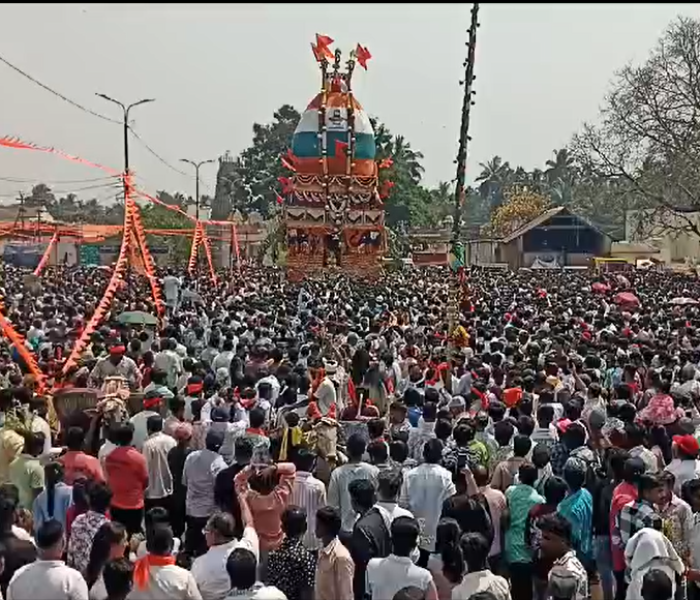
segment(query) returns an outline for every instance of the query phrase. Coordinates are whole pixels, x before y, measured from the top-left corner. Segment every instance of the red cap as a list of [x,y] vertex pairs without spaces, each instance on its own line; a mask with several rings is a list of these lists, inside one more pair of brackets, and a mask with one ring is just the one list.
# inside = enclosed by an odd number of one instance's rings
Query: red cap
[[700,451],[700,444],[696,438],[693,435],[688,434],[684,435],[673,436],[673,441],[684,454],[691,456],[696,456]]
[[186,393],[187,395],[191,395],[196,394],[202,391],[204,386],[202,382],[199,382],[195,383],[188,383],[186,386]]
[[124,345],[115,345],[117,346],[112,346],[109,351],[111,355],[123,354],[127,351]]
[[564,433],[572,423],[573,422],[569,419],[565,418],[560,420],[554,424],[560,433]]

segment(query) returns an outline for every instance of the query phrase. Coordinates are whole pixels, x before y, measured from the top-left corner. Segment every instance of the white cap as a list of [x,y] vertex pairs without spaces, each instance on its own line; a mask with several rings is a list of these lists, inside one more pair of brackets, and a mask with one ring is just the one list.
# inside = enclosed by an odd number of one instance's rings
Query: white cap
[[264,586],[255,591],[250,597],[251,600],[288,600],[285,594],[275,586]]

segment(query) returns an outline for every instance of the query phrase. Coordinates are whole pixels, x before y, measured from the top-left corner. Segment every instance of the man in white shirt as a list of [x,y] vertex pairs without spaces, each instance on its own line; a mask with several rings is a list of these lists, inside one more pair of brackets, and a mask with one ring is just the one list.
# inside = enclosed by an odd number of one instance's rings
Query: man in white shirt
[[147,509],[157,505],[163,505],[173,493],[173,480],[168,461],[168,452],[178,444],[174,438],[163,433],[163,418],[159,415],[149,417],[146,423],[149,436],[143,445],[142,453],[145,459],[148,473],[148,487],[145,492],[145,500]]
[[676,495],[680,496],[682,485],[687,481],[700,478],[700,461],[698,461],[698,455],[700,451],[700,444],[695,436],[687,434],[673,437],[672,451],[674,458],[665,470],[673,474],[675,478],[674,491]]
[[495,600],[511,600],[510,587],[505,579],[492,573],[488,567],[487,562],[490,546],[488,541],[481,533],[466,533],[462,539],[461,546],[463,550],[467,569],[467,573],[463,577],[462,582],[452,590],[452,600],[468,600],[480,592],[490,592]]
[[177,309],[179,301],[181,286],[182,288],[182,283],[178,277],[174,276],[172,272],[169,272],[167,276],[163,278],[162,282],[163,284],[163,289],[166,301],[166,306],[173,311]]
[[150,417],[156,416],[160,416],[158,410],[163,401],[161,394],[156,391],[151,391],[146,394],[143,401],[143,410],[131,417],[130,421],[134,428],[133,439],[133,445],[137,450],[142,451],[143,446],[149,435],[147,426],[147,422]]
[[337,369],[337,363],[333,362],[327,362],[325,365],[325,375],[315,392],[314,396],[321,414],[324,416],[328,415],[330,407],[337,402],[337,396],[335,386],[330,376],[335,374]]
[[[297,470],[289,505],[298,506],[306,510],[306,515],[316,515],[317,510],[327,504],[326,497],[326,488],[322,481],[312,475],[316,455],[305,448],[300,448],[294,461]],[[320,541],[316,536],[314,527],[308,527],[303,539],[304,546],[310,550],[318,550],[322,547]]]
[[114,436],[118,426],[117,423],[112,422],[108,427],[106,434],[106,439],[103,445],[98,449],[98,457],[103,473],[106,474],[105,463],[107,456],[114,450],[119,447],[119,446],[112,441],[112,436]]
[[147,543],[148,555],[136,562],[134,572],[134,583],[133,588],[129,595],[129,600],[203,600],[191,572],[175,564],[175,558],[171,555],[174,541],[172,529],[165,525],[149,528],[147,535]]
[[379,472],[377,482],[378,502],[374,505],[382,515],[389,530],[394,519],[402,516],[414,518],[414,515],[410,511],[398,505],[398,497],[401,490],[403,479],[401,470],[397,469],[387,469]]
[[367,593],[372,600],[391,600],[398,591],[405,587],[415,587],[422,591],[426,600],[437,600],[437,592],[432,575],[428,570],[414,565],[410,557],[416,547],[420,531],[419,523],[412,517],[401,516],[396,518],[391,525],[392,554],[385,558],[375,558],[370,560],[366,571],[367,587]]
[[225,600],[287,600],[286,595],[276,587],[265,585],[257,579],[258,561],[253,553],[245,548],[236,548],[229,554],[226,564],[226,570],[229,576],[230,584],[230,591]]
[[176,388],[178,380],[183,371],[182,361],[176,350],[178,344],[174,338],[167,338],[161,341],[161,351],[156,354],[154,358],[154,369],[166,372],[166,384],[168,388],[172,389]]
[[328,489],[328,504],[339,509],[341,513],[343,534],[351,535],[358,514],[353,507],[349,491],[350,482],[360,479],[369,479],[375,484],[379,471],[375,466],[361,461],[366,449],[366,444],[361,435],[355,433],[350,436],[346,444],[346,448],[348,455],[348,463],[336,468],[332,471]]
[[443,443],[437,439],[432,439],[425,444],[423,453],[424,463],[410,470],[406,475],[402,488],[400,504],[414,514],[421,527],[421,534],[418,546],[421,552],[421,564],[426,564],[430,553],[434,552],[437,526],[441,516],[444,501],[456,493],[456,489],[450,472],[439,464],[442,458]]
[[255,386],[257,387],[259,394],[260,386],[266,384],[270,384],[270,396],[266,398],[273,405],[275,404],[281,389],[280,383],[276,376],[270,374],[266,366],[259,369],[259,374],[260,378]]
[[225,339],[223,343],[223,349],[214,359],[212,365],[212,370],[216,372],[221,368],[225,368],[228,372],[232,360],[235,355],[234,341],[230,339]]
[[202,532],[209,518],[216,510],[214,491],[215,482],[217,474],[227,466],[219,451],[223,442],[223,433],[216,431],[209,431],[206,436],[205,449],[192,452],[186,458],[183,471],[182,483],[186,488],[186,511],[187,529],[185,542],[186,550],[191,553],[197,555],[202,554],[206,549],[206,540]]
[[230,580],[226,567],[227,560],[232,551],[238,548],[244,548],[250,550],[259,561],[259,543],[247,503],[240,498],[241,515],[245,525],[243,535],[240,540],[235,537],[235,520],[232,514],[221,512],[211,516],[204,530],[208,547],[207,553],[197,558],[192,565],[191,571],[194,577],[203,600],[223,600],[230,590]]
[[139,369],[134,361],[125,355],[126,348],[122,345],[112,346],[109,350],[109,356],[99,359],[90,373],[88,381],[88,387],[100,389],[107,378],[115,376],[124,377],[128,382],[129,386],[132,391],[140,390],[142,377]]
[[61,558],[65,548],[64,533],[62,525],[57,520],[51,520],[42,524],[37,533],[36,540],[39,561],[26,565],[15,572],[8,586],[7,595],[7,600],[36,600],[42,598],[49,598],[57,600],[88,600],[88,590],[86,582],[79,572],[67,566]]

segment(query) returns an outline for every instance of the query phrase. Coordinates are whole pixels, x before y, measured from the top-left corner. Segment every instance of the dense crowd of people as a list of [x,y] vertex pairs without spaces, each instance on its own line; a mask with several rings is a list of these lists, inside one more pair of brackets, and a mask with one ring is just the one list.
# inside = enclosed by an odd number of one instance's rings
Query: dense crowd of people
[[[160,280],[167,312],[156,327],[118,318],[123,312],[155,313],[146,279],[130,272],[122,281],[110,310],[75,367],[64,363],[91,317],[111,274],[108,269],[77,267],[49,268],[37,283],[6,264],[2,273],[2,308],[44,374],[39,382],[9,339],[0,348],[0,591],[7,600],[588,600],[699,600],[700,596],[700,320],[698,278],[654,270],[629,272],[624,277],[578,271],[466,271],[466,293],[454,319],[449,271],[434,268],[388,273],[377,283],[360,282],[339,273],[292,284],[275,268],[250,268],[222,274],[217,284],[167,271]],[[70,394],[92,399],[86,410],[66,411],[61,399]]]

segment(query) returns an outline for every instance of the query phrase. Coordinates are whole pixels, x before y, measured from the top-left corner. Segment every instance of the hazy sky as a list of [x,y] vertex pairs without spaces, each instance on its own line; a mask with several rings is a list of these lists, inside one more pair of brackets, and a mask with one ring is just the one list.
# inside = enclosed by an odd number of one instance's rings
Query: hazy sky
[[[235,154],[250,145],[252,123],[270,121],[274,110],[286,102],[302,110],[317,91],[320,78],[308,44],[317,31],[332,36],[344,51],[361,42],[374,54],[367,72],[357,70],[354,88],[363,106],[425,154],[426,183],[453,179],[462,97],[461,79],[470,4],[184,4],[25,4],[0,3],[0,55],[73,100],[107,116],[120,117],[119,109],[93,95],[99,91],[128,103],[149,96],[158,102],[134,109],[135,128],[152,148],[180,170],[179,158],[216,158],[228,149]],[[678,15],[698,15],[699,4],[481,4],[477,49],[476,104],[473,110],[467,180],[479,173],[478,164],[497,154],[527,168],[544,164],[554,149],[565,145],[584,120],[594,119],[613,72],[629,61],[642,61],[668,23]],[[14,135],[117,168],[122,166],[122,135],[119,126],[98,119],[65,103],[0,63],[0,135]],[[0,177],[53,181],[100,177],[98,171],[38,153],[0,149]],[[146,190],[164,189],[193,194],[193,180],[164,166],[132,138],[131,163]],[[76,191],[81,197],[110,197],[109,189],[79,190],[89,183],[54,183],[56,192]],[[7,203],[16,192],[32,185],[0,181],[0,202]],[[216,166],[204,166],[204,192],[213,190]]]

